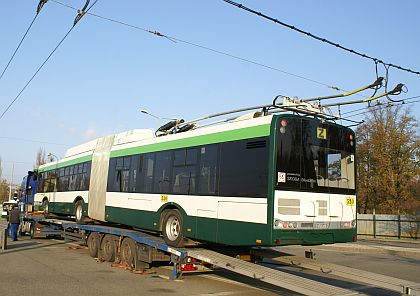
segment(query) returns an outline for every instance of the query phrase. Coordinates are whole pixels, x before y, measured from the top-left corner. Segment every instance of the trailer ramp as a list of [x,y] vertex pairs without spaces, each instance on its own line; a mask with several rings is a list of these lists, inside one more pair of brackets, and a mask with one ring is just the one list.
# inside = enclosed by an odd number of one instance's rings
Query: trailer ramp
[[356,281],[373,286],[401,293],[403,295],[420,295],[420,284],[413,282],[388,276],[366,271],[348,267],[346,266],[334,264],[297,256],[290,256],[272,249],[253,249],[252,253],[262,258],[266,258],[275,261],[308,269],[319,271],[344,278],[349,280]]
[[193,248],[195,249],[183,249],[184,252],[187,252],[188,256],[227,270],[271,284],[280,287],[306,295],[312,295],[316,296],[327,295],[364,295],[355,291],[354,291],[333,286],[290,274],[284,272],[259,265],[238,259],[210,250],[199,248],[200,249]]

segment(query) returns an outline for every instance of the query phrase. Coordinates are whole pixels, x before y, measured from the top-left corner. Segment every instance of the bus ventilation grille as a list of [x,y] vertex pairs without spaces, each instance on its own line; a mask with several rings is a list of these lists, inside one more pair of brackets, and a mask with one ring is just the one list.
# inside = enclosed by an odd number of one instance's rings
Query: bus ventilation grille
[[251,149],[262,148],[266,147],[266,140],[260,140],[262,141],[257,141],[247,142],[246,145],[246,149]]

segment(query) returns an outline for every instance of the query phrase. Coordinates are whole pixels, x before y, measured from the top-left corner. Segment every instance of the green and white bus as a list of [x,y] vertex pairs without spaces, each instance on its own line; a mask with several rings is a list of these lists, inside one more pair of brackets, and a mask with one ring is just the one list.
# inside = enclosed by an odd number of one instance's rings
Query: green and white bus
[[182,246],[186,239],[236,246],[267,246],[297,244],[307,245],[354,241],[356,237],[355,154],[355,136],[351,129],[326,120],[292,114],[259,114],[262,116],[241,120],[233,120],[224,124],[199,128],[183,132],[157,136],[150,130],[136,130],[104,137],[70,149],[62,160],[41,166],[35,204],[46,212],[62,215],[75,216],[78,222],[90,219],[98,221],[116,223],[163,234],[166,243],[172,246]]

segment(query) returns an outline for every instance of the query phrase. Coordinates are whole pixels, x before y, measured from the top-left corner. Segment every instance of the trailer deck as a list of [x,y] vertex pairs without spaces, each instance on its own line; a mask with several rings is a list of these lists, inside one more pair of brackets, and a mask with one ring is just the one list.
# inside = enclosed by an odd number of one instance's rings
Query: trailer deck
[[[148,247],[141,249],[137,248],[137,252],[151,251],[160,252],[163,256],[158,257],[158,261],[168,260],[173,264],[172,275],[173,280],[181,277],[183,273],[181,265],[187,263],[189,257],[209,265],[228,270],[232,272],[299,293],[306,295],[362,295],[361,292],[334,286],[271,268],[232,257],[220,252],[204,248],[175,248],[167,245],[162,238],[140,231],[104,225],[83,225],[68,221],[53,219],[42,219],[35,222],[50,226],[42,228],[41,233],[56,235],[60,230],[64,237],[71,240],[86,239],[87,235],[94,232],[119,237],[120,243],[123,238],[129,238],[135,241],[138,245]],[[333,274],[352,281],[362,282],[366,284],[401,293],[403,295],[420,295],[420,284],[369,272],[338,265],[323,263],[312,259],[302,258],[295,256],[283,256],[275,250],[259,248],[254,248],[249,251],[256,256],[308,269],[317,270],[324,273]],[[136,260],[136,268],[142,268],[149,267],[138,260]],[[150,259],[147,263],[152,262],[152,255]]]

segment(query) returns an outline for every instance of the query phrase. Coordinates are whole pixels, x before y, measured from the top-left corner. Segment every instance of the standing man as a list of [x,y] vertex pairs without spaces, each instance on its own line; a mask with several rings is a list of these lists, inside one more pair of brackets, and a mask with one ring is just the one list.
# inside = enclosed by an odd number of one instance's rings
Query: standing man
[[20,213],[19,209],[17,205],[13,205],[13,207],[11,211],[9,213],[9,223],[11,231],[11,236],[13,241],[17,241],[17,234],[20,222]]

